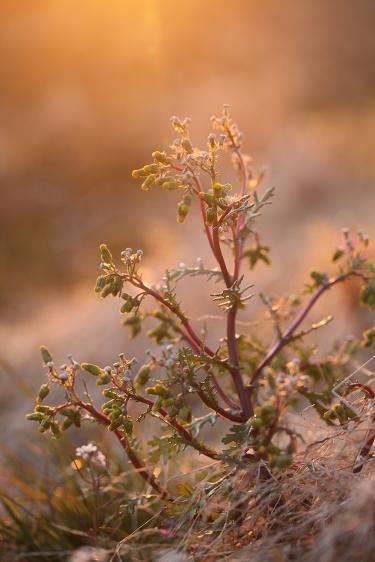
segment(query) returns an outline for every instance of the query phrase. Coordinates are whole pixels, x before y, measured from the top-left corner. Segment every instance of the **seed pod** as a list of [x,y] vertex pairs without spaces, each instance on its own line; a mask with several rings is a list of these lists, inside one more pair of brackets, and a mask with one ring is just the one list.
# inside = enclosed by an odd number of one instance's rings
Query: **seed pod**
[[186,194],[185,194],[183,198],[183,202],[184,204],[189,206],[191,204],[192,200],[192,196],[188,193]]
[[45,433],[50,427],[51,423],[49,419],[44,419],[40,424],[38,429],[40,433]]
[[39,404],[35,406],[35,410],[36,412],[40,412],[46,414],[50,414],[54,411],[53,410],[50,406],[44,406],[40,404]]
[[118,418],[118,419],[111,421],[110,425],[108,426],[108,430],[111,431],[113,431],[118,428],[122,425],[122,421],[121,418]]
[[148,176],[144,181],[141,186],[141,189],[144,191],[148,191],[150,188],[155,182],[156,176],[153,174],[149,175]]
[[158,395],[159,395],[163,397],[164,398],[168,398],[170,394],[168,390],[165,386],[160,383],[158,383],[154,386],[155,394]]
[[189,206],[185,204],[182,202],[180,202],[178,206],[178,208],[177,221],[181,224],[183,223],[189,211]]
[[56,438],[60,436],[61,433],[59,425],[57,422],[52,422],[51,425],[50,430],[51,428],[52,433]]
[[151,368],[149,364],[146,364],[141,366],[136,375],[134,379],[134,383],[137,388],[141,387],[148,383],[151,373]]
[[122,312],[120,313],[129,313],[132,311],[136,304],[136,300],[134,299],[129,295],[124,303],[121,307],[120,311]]
[[219,198],[223,196],[223,184],[216,182],[213,185],[213,191],[215,198]]
[[152,157],[158,162],[162,163],[163,164],[167,164],[168,162],[168,158],[165,152],[156,151],[152,153]]
[[111,291],[113,295],[113,296],[117,296],[121,291],[123,286],[123,280],[121,277],[117,276],[114,280],[111,286]]
[[146,177],[147,175],[143,168],[141,169],[137,169],[133,170],[131,174],[133,178],[137,179],[142,177]]
[[75,413],[75,411],[71,409],[67,409],[60,411],[60,414],[68,418],[73,420]]
[[104,396],[112,399],[116,399],[118,395],[117,394],[114,390],[110,389],[105,389],[103,392],[103,394]]
[[51,423],[50,419],[45,418],[40,424],[40,428],[43,428],[45,430],[49,429],[51,425]]
[[108,264],[112,264],[113,262],[112,254],[111,253],[108,248],[106,244],[102,243],[99,247],[101,256],[101,261],[104,263]]
[[113,283],[108,283],[104,288],[101,293],[101,297],[104,298],[105,298],[111,294],[113,294],[114,287],[115,287]]
[[122,415],[122,411],[120,409],[116,408],[112,410],[111,411],[108,416],[111,421],[112,421],[118,418]]
[[133,425],[132,420],[128,417],[127,416],[123,418],[123,426],[124,430],[127,434],[131,434],[133,429]]
[[162,189],[166,191],[171,191],[177,188],[177,183],[174,179],[173,181],[163,181],[162,185]]
[[53,361],[52,357],[47,348],[43,345],[39,347],[41,348],[40,349],[43,361],[46,364]]
[[208,226],[212,226],[216,223],[217,217],[217,213],[215,208],[213,207],[208,207],[206,213],[206,222]]
[[42,384],[39,390],[38,397],[38,401],[42,402],[47,396],[49,394],[50,390],[48,384]]
[[102,370],[99,366],[92,364],[86,363],[82,363],[80,367],[94,376],[99,376],[100,374],[101,376]]
[[99,293],[104,289],[106,282],[106,276],[102,275],[97,278],[95,288],[94,287],[95,292]]
[[199,192],[198,194],[199,198],[205,202],[210,206],[213,206],[216,202],[214,195],[204,192]]
[[73,419],[66,418],[63,422],[61,428],[62,431],[66,431],[67,429],[73,425]]
[[26,419],[30,421],[35,421],[39,422],[43,420],[44,416],[42,413],[34,412],[26,415]]
[[143,169],[147,174],[155,174],[158,172],[159,168],[157,164],[150,164],[144,166]]

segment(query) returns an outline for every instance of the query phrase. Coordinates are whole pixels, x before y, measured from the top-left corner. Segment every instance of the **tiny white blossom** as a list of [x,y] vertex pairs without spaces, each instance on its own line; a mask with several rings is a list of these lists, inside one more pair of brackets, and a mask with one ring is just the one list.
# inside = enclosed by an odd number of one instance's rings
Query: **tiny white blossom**
[[92,443],[88,443],[87,445],[83,445],[76,449],[76,457],[82,458],[84,461],[91,462],[101,467],[106,467],[106,459],[104,454],[100,451],[98,449],[96,445]]

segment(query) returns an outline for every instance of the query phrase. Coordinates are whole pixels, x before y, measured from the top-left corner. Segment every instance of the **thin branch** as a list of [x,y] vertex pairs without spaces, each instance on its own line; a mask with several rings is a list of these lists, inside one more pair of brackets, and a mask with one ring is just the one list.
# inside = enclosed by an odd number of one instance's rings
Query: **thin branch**
[[[153,474],[149,472],[143,463],[131,447],[125,433],[121,433],[117,428],[113,432],[119,441],[124,450],[125,450],[130,461],[133,465],[136,471],[145,481],[148,484],[164,499],[168,499],[168,495],[166,491],[162,489],[156,480]],[[91,404],[79,401],[79,406],[88,412],[94,417],[106,426],[110,425],[111,421],[109,418],[100,412]]]
[[[219,459],[219,454],[216,452],[206,447],[202,444],[197,442],[188,430],[174,418],[170,416],[166,410],[160,407],[157,411],[167,422],[171,426],[178,431],[185,441],[199,452],[204,455],[215,460]],[[131,398],[138,402],[146,404],[150,407],[154,407],[154,401],[146,398],[142,396],[126,391],[126,394]]]
[[336,284],[344,281],[351,276],[358,276],[363,278],[363,275],[359,272],[353,271],[339,276],[330,280],[318,290],[314,296],[312,297],[283,334],[281,338],[276,342],[255,370],[251,379],[250,389],[252,389],[254,384],[261,374],[263,370],[274,358],[289,342],[295,331],[304,320],[321,296],[329,289]]
[[231,372],[233,380],[241,405],[244,415],[247,419],[253,416],[253,408],[251,403],[249,394],[244,384],[240,369],[240,362],[237,343],[236,339],[235,326],[237,307],[233,306],[229,311],[227,317],[227,342],[230,361],[232,368]]

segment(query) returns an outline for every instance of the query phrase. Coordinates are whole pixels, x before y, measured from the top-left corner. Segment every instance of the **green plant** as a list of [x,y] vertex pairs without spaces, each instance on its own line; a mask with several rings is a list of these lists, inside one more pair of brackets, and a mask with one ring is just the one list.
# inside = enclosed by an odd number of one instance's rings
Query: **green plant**
[[[366,257],[369,240],[361,231],[354,236],[347,230],[343,230],[343,246],[334,251],[333,260],[338,272],[333,276],[314,270],[301,295],[278,299],[261,293],[260,297],[266,308],[266,316],[275,329],[275,342],[270,347],[255,334],[237,333],[237,318],[252,296],[241,269],[245,261],[253,271],[260,261],[270,265],[269,247],[262,242],[256,227],[256,219],[271,202],[275,189],[258,190],[264,175],[252,176],[250,158],[243,153],[241,133],[225,107],[221,116],[212,120],[215,132],[209,134],[206,149],[202,151],[194,146],[190,137],[189,120],[172,117],[172,124],[178,136],[168,152],[153,152],[153,162],[133,172],[133,177],[142,180],[142,189],[160,188],[164,191],[179,193],[181,198],[177,208],[177,221],[183,223],[194,204],[198,204],[206,236],[216,267],[206,267],[200,258],[192,268],[182,264],[166,271],[160,286],[152,287],[144,280],[141,270],[142,251],[128,248],[121,253],[122,267],[118,266],[107,246],[101,244],[101,273],[94,288],[103,298],[112,295],[120,300],[125,323],[134,338],[148,321],[153,324],[147,335],[161,347],[160,354],[149,350],[147,361],[138,368],[135,360],[120,353],[120,360],[107,367],[77,362],[72,358],[58,369],[46,347],[41,348],[43,360],[48,370],[48,380],[40,389],[34,412],[26,417],[39,423],[39,430],[57,437],[71,426],[80,426],[82,420],[94,420],[108,427],[121,444],[138,474],[164,499],[170,498],[170,492],[162,487],[155,477],[152,466],[161,456],[165,459],[188,447],[209,458],[222,462],[223,467],[243,467],[260,462],[269,476],[291,465],[298,435],[287,423],[285,414],[305,398],[329,425],[346,424],[358,416],[345,397],[355,388],[352,383],[338,387],[337,383],[350,374],[354,355],[361,343],[351,339],[334,347],[329,355],[317,354],[316,348],[305,340],[310,333],[325,326],[331,317],[306,327],[304,323],[317,301],[334,287],[354,277],[361,281],[361,302],[374,310],[375,288],[375,268]],[[226,328],[221,341],[213,349],[194,327],[177,296],[176,285],[180,279],[201,276],[214,281],[221,287],[211,296],[225,314]],[[166,427],[166,432],[152,439],[150,459],[145,462],[140,456],[140,444],[133,434],[133,425],[150,415]],[[215,449],[201,440],[201,429],[208,424],[214,425],[220,418],[232,424],[222,439],[225,448]],[[103,386],[104,403],[98,407],[90,397],[83,399],[78,388],[82,369],[93,376],[97,385]],[[228,183],[222,183],[218,165],[222,153],[228,153],[239,181],[239,193]],[[61,388],[66,399],[58,405],[46,405],[45,400],[52,388]],[[128,406],[133,402],[144,405],[144,412],[133,420]],[[197,401],[201,401],[210,412],[202,417],[193,416]],[[367,331],[363,346],[373,346],[373,332]],[[146,300],[153,300],[157,308],[148,310]]]
[[0,479],[0,556],[2,561],[19,560],[57,561],[64,560],[77,548],[88,545],[110,551],[125,536],[130,534],[150,520],[157,523],[158,497],[143,494],[137,477],[134,473],[124,472],[113,453],[110,460],[92,443],[77,448],[68,465],[66,452],[50,441],[47,451],[34,446],[33,454],[40,458],[46,457],[46,463],[35,466],[20,458],[9,455],[2,462],[3,467]]

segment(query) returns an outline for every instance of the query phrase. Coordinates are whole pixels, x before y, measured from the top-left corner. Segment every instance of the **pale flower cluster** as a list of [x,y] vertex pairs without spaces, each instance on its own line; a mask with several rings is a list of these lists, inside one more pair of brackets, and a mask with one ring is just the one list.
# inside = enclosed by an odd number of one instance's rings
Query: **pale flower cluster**
[[98,449],[96,445],[92,443],[90,443],[81,446],[76,449],[76,457],[81,458],[87,462],[91,462],[103,468],[106,466],[106,459],[104,454]]

